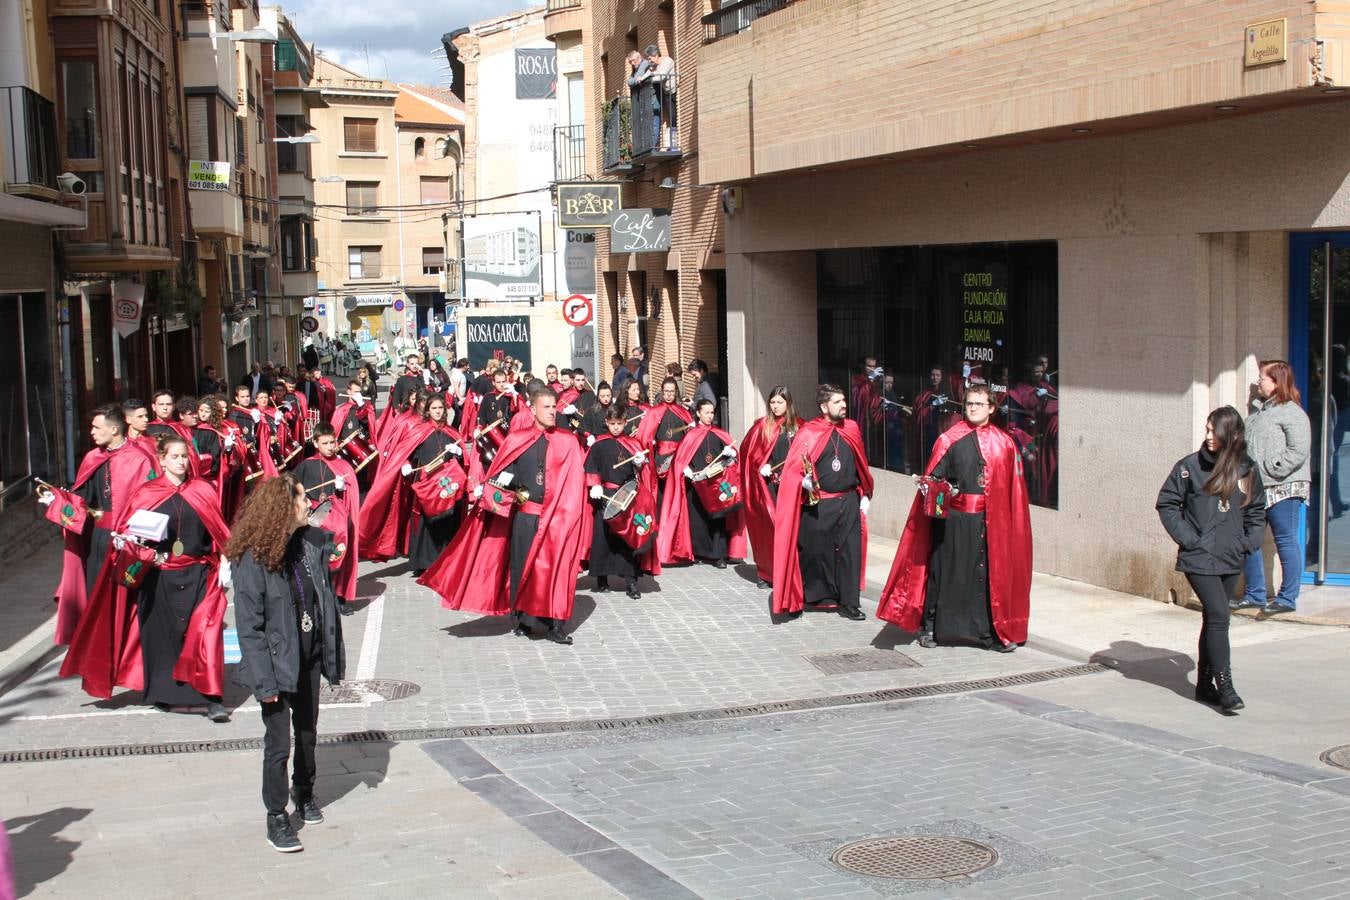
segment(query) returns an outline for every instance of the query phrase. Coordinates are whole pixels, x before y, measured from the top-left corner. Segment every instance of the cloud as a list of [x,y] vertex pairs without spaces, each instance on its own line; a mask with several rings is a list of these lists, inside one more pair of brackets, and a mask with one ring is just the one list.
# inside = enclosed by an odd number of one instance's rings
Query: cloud
[[395,0],[391,2],[356,3],[349,0],[337,3],[314,0],[290,0],[282,5],[302,39],[339,64],[372,77],[407,82],[448,85],[448,72],[439,71],[447,62],[438,45],[441,34],[493,17],[542,4],[523,0]]

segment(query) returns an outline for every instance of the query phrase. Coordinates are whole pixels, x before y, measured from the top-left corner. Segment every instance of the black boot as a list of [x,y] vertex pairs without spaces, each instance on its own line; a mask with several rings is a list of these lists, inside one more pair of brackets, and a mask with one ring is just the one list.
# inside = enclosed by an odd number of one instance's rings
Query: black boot
[[1243,709],[1245,705],[1241,697],[1235,692],[1230,669],[1214,669],[1213,674],[1220,709],[1225,713],[1231,713]]
[[1197,670],[1197,678],[1195,690],[1195,700],[1199,702],[1217,706],[1220,702],[1220,696],[1214,685],[1214,674],[1208,664],[1200,664]]
[[635,600],[640,598],[640,594],[636,578],[627,578],[625,581],[626,595],[630,598]]

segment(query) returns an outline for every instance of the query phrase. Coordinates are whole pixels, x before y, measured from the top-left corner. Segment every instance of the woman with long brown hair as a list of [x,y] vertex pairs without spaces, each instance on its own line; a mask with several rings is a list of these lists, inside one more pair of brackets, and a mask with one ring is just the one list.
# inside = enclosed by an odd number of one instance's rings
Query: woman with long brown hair
[[1235,408],[1227,405],[1211,412],[1206,423],[1206,439],[1199,450],[1177,462],[1158,494],[1156,507],[1163,525],[1178,547],[1176,569],[1184,574],[1202,604],[1202,626],[1199,639],[1196,699],[1232,713],[1245,707],[1233,684],[1228,629],[1230,613],[1229,600],[1234,594],[1246,555],[1260,546],[1267,517],[1261,472],[1249,457],[1242,418]]
[[622,389],[623,395],[617,402],[626,411],[626,423],[625,434],[629,436],[635,435],[649,406],[644,400],[641,383],[634,378],[624,381]]
[[756,421],[746,433],[739,448],[742,465],[746,526],[758,574],[758,587],[770,587],[773,569],[774,513],[782,467],[787,459],[788,449],[802,422],[796,414],[791,393],[785,385],[773,387],[767,398],[768,414]]
[[294,769],[291,778],[291,795],[305,823],[323,822],[323,815],[313,797],[320,675],[336,685],[346,673],[340,614],[328,564],[332,548],[323,531],[308,524],[309,504],[303,487],[290,473],[264,482],[252,492],[239,514],[225,552],[234,567],[234,604],[242,657],[235,678],[259,700],[264,727],[263,798],[267,814],[267,840],[277,851],[292,852],[302,849],[287,815],[287,760],[290,755],[292,727],[295,733]]
[[409,477],[413,485],[409,545],[408,554],[414,577],[419,576],[432,565],[452,539],[458,527],[460,506],[457,498],[467,482],[467,477],[459,463],[462,454],[460,434],[449,423],[450,411],[442,394],[429,394],[425,402],[417,435],[421,437],[407,462],[411,469]]
[[1288,363],[1282,360],[1261,361],[1255,397],[1245,426],[1249,455],[1258,468],[1265,488],[1266,522],[1270,526],[1281,568],[1281,580],[1278,592],[1268,601],[1263,558],[1259,544],[1247,554],[1243,569],[1246,584],[1242,598],[1229,604],[1234,608],[1262,608],[1269,613],[1294,612],[1300,591],[1304,560],[1299,541],[1300,524],[1312,487],[1311,452],[1312,440],[1310,419],[1301,406],[1301,396]]

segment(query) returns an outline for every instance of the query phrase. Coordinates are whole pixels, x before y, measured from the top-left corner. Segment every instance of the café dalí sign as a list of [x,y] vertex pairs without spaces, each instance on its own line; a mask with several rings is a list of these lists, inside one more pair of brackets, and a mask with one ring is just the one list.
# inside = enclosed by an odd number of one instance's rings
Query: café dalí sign
[[608,228],[612,215],[621,209],[620,184],[579,183],[573,184],[562,183],[557,186],[559,226],[563,228]]
[[671,218],[669,209],[628,209],[615,212],[610,219],[612,253],[668,252],[671,245]]
[[1251,24],[1246,27],[1244,44],[1245,48],[1244,63],[1246,67],[1250,67],[1285,61],[1287,58],[1286,19],[1282,18]]
[[188,189],[200,190],[229,191],[231,175],[231,164],[227,162],[221,162],[190,160],[188,174]]

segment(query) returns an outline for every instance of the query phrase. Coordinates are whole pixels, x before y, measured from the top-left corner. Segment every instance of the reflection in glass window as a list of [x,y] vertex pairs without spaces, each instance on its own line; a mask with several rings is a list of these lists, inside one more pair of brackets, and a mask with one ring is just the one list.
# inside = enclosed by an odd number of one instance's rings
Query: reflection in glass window
[[847,387],[851,416],[859,423],[872,467],[921,474],[938,435],[961,419],[965,387],[977,383],[989,383],[999,409],[998,422],[1021,446],[1031,503],[1056,508],[1058,484],[1057,245],[1048,243],[862,248],[820,251],[817,256],[819,380]]
[[63,109],[66,137],[66,158],[71,159],[100,159],[99,142],[98,100],[95,78],[95,65],[93,61],[72,60],[62,62],[62,74],[64,90]]

